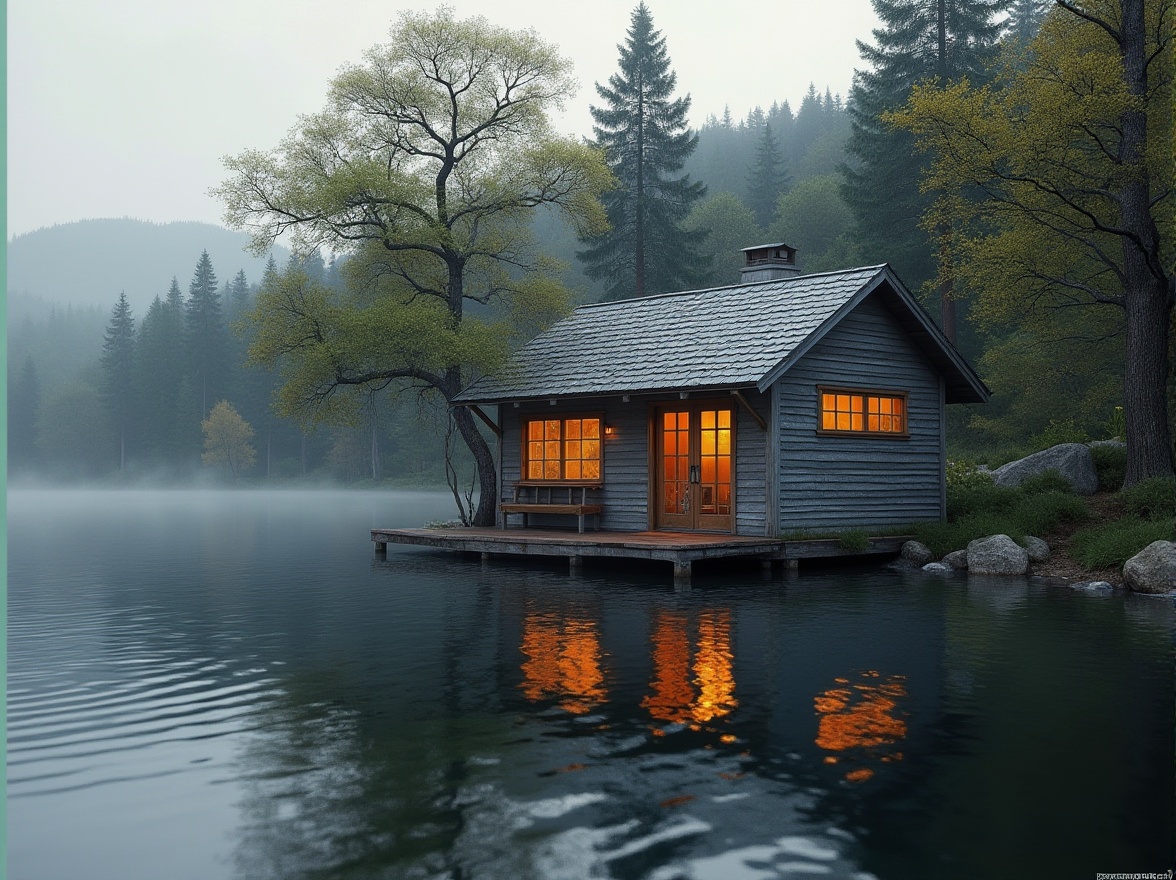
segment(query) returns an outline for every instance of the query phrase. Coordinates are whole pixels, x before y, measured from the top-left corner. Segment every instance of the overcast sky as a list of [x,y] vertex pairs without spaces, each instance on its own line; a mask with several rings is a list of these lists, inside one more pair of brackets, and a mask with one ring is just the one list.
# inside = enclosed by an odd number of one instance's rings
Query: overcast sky
[[[321,110],[329,80],[343,64],[360,61],[363,50],[384,40],[398,10],[433,8],[403,0],[71,0],[8,0],[8,231],[10,236],[57,223],[89,218],[127,216],[155,221],[196,220],[220,223],[222,210],[206,191],[224,178],[221,157],[248,149],[271,149],[302,114]],[[859,59],[854,39],[868,40],[877,22],[869,0],[729,0],[713,2],[649,0],[656,27],[664,34],[681,93],[692,94],[692,126],[729,105],[737,119],[754,107],[788,99],[796,110],[809,83],[846,95]],[[451,4],[461,18],[481,14],[497,24],[516,29],[531,27],[572,59],[581,89],[558,124],[567,133],[590,134],[588,107],[596,98],[593,83],[606,80],[617,68],[617,44],[623,40],[636,0],[498,0],[494,3],[454,0]]]

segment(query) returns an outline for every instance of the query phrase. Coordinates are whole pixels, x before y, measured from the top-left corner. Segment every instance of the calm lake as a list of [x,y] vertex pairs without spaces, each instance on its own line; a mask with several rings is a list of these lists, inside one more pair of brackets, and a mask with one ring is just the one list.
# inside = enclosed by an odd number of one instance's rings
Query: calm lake
[[450,517],[453,503],[439,492],[10,492],[8,498],[8,875],[15,880],[214,880],[218,878],[714,878],[1092,878],[1096,872],[1159,871],[1173,867],[1174,647],[1176,604],[1167,599],[1088,595],[1042,582],[892,573],[878,568],[801,569],[800,577],[765,579],[757,566],[704,569],[688,591],[675,591],[668,567],[591,564],[573,579],[560,561],[490,561],[391,545],[386,560],[374,557],[367,530]]

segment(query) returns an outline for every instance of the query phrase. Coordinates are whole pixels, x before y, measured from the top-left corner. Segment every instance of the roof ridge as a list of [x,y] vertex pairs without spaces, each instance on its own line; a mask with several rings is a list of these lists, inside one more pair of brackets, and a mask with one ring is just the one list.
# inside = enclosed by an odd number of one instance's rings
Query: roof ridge
[[866,271],[877,271],[888,267],[887,263],[834,270],[795,276],[790,278],[715,286],[711,287],[661,293],[623,299],[581,304],[573,309],[573,312],[589,309],[622,306],[636,302],[642,302],[692,294],[700,294],[742,288],[757,288],[782,282],[791,283],[802,280],[837,275],[846,275]]

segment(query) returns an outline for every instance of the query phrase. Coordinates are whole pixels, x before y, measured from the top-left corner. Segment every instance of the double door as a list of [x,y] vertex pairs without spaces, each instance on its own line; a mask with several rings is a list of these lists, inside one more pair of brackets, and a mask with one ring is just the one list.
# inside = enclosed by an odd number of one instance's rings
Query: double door
[[662,407],[655,410],[655,527],[662,529],[698,530],[733,532],[733,490],[734,414],[732,406],[706,401],[696,403]]

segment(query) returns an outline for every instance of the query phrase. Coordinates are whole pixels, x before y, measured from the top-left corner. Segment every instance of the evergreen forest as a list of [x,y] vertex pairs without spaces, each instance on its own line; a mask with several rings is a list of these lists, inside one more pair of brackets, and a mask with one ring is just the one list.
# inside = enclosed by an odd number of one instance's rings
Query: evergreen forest
[[[509,351],[577,303],[737,283],[744,247],[781,240],[796,248],[803,273],[889,262],[994,391],[989,404],[949,408],[950,456],[993,465],[1061,441],[1141,437],[1135,479],[1171,473],[1176,389],[1172,359],[1176,248],[1171,63],[1176,14],[1171,0],[1095,0],[1085,3],[1032,0],[872,0],[882,26],[859,40],[860,63],[848,95],[817,85],[766,106],[744,107],[734,94],[723,111],[699,114],[673,67],[674,34],[660,32],[652,10],[641,2],[620,42],[616,73],[591,90],[592,136],[585,140],[553,137],[532,107],[511,124],[520,140],[512,168],[475,167],[496,201],[480,205],[463,179],[462,204],[419,183],[461,174],[462,149],[448,148],[449,166],[399,183],[417,202],[387,220],[387,197],[368,206],[371,228],[335,219],[319,204],[283,215],[301,234],[293,255],[251,279],[239,266],[214,267],[207,251],[155,281],[158,295],[138,314],[125,295],[107,291],[107,308],[57,304],[50,289],[10,302],[8,364],[9,472],[66,480],[322,480],[452,486],[464,519],[484,517],[471,500],[488,439],[464,409],[459,419],[446,402],[479,373],[499,368]],[[230,177],[219,190],[230,226],[250,232],[256,253],[271,252],[279,233],[248,194],[265,189],[279,206],[288,179],[316,197],[295,155],[277,155],[264,167],[245,155],[227,162]],[[441,11],[433,21],[452,29],[454,46],[493,40],[547,75],[553,102],[570,86],[560,57],[480,20],[459,23]],[[356,65],[332,82],[332,107],[339,119],[374,95],[373,71]],[[364,136],[357,131],[301,132],[300,149],[342,155]],[[404,345],[410,335],[420,349],[413,365],[373,353]],[[418,365],[443,350],[456,358],[428,371]],[[238,445],[212,453],[212,427]],[[400,146],[416,156],[429,154],[407,131]],[[484,111],[491,116],[517,112],[512,98]],[[412,291],[392,309],[382,295],[392,289]],[[405,16],[406,33],[427,18]]]

